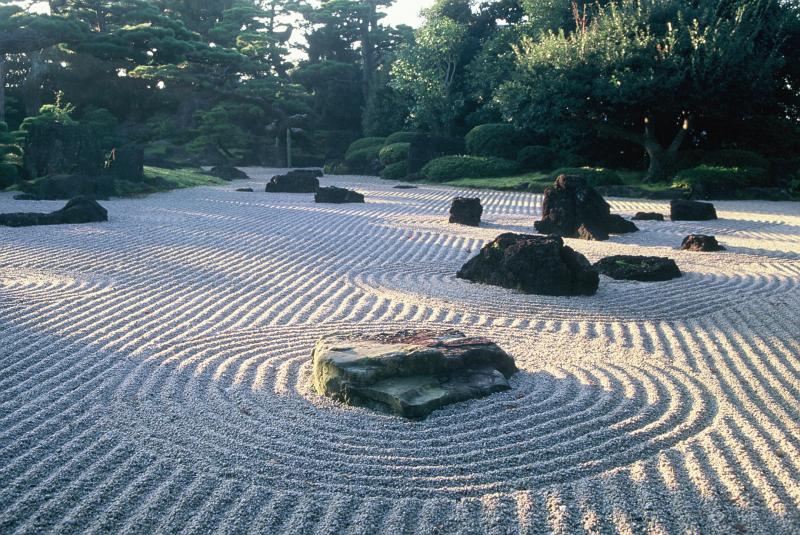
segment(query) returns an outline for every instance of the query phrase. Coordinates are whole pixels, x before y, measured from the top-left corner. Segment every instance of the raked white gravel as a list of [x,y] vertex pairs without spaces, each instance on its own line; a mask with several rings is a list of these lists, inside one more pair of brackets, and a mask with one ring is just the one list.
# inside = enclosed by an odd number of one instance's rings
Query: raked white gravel
[[[800,533],[800,203],[716,202],[721,219],[713,222],[640,222],[641,232],[603,242],[567,241],[593,261],[610,254],[660,255],[674,258],[686,275],[666,283],[619,282],[603,277],[597,296],[570,298],[530,296],[461,281],[453,277],[459,266],[502,231],[533,232],[541,195],[481,191],[485,224],[477,229],[446,224],[449,201],[461,191],[440,186],[398,191],[390,182],[360,177],[325,177],[322,183],[355,188],[368,196],[366,205],[315,205],[311,195],[262,194],[270,169],[249,169],[252,182],[173,192],[140,199],[108,201],[109,223],[0,230],[0,533],[443,533]],[[515,356],[520,369],[510,392],[448,407],[419,423],[321,400],[310,386],[310,352],[318,336],[340,330],[384,331],[417,326],[455,328],[494,339]],[[721,253],[688,253],[676,249],[688,233],[712,233],[729,249]],[[0,211],[52,210],[64,203],[16,201],[0,193]],[[616,213],[669,210],[666,202],[619,200],[611,202]],[[257,193],[233,192],[249,184]]]

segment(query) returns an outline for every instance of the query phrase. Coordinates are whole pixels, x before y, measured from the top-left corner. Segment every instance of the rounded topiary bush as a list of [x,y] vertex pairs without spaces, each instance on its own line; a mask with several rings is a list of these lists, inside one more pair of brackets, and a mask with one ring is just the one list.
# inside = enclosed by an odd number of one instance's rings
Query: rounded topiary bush
[[401,131],[403,132],[397,132],[390,135],[385,139],[385,144],[389,145],[397,143],[410,143],[417,139],[421,136],[424,136],[424,134],[417,132]]
[[770,164],[768,159],[754,152],[744,150],[728,149],[723,150],[711,151],[705,153],[699,163],[705,166],[723,168],[753,168],[768,169]]
[[0,188],[4,188],[8,187],[12,185],[18,180],[19,176],[19,172],[17,166],[7,163],[0,163]]
[[551,169],[557,160],[558,155],[556,151],[549,147],[537,145],[524,147],[517,153],[517,161],[521,169],[528,170],[542,170]]
[[381,178],[389,180],[403,180],[408,174],[408,165],[407,161],[401,161],[387,165],[380,173]]
[[385,166],[407,160],[409,155],[410,143],[408,142],[399,142],[384,146],[379,153],[380,163]]
[[355,140],[347,149],[346,155],[349,155],[350,153],[359,151],[377,146],[378,148],[382,147],[385,143],[386,138],[380,137],[368,137]]
[[376,146],[369,147],[348,152],[345,159],[345,163],[350,171],[357,173],[378,174],[380,167],[380,159],[379,155],[381,147],[376,145]]
[[571,167],[564,167],[554,171],[551,176],[553,180],[562,174],[579,176],[585,179],[588,184],[593,187],[604,186],[623,185],[624,183],[620,176],[615,172],[611,170],[602,168],[582,167],[575,168]]
[[463,178],[482,178],[510,176],[518,171],[518,164],[514,161],[498,158],[453,155],[441,157],[433,160],[423,167],[422,174],[432,181],[445,181]]
[[519,133],[512,125],[501,123],[493,123],[478,126],[472,129],[465,138],[467,151],[470,155],[477,156],[495,157],[509,159],[516,159],[518,151],[522,148],[521,137]]
[[743,168],[702,165],[697,167],[680,171],[673,180],[673,186],[689,190],[692,197],[703,199],[719,198],[717,199],[735,198],[739,189],[763,183],[766,171],[760,168]]

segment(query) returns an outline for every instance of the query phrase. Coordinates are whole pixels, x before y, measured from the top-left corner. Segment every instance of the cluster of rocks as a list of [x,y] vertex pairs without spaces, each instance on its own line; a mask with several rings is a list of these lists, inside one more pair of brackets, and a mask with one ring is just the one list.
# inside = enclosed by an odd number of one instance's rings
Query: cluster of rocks
[[543,234],[591,240],[607,240],[611,234],[635,233],[638,229],[634,223],[610,212],[610,206],[596,190],[590,186],[581,176],[559,175],[553,186],[546,189],[542,206],[542,220],[535,222],[535,228]]
[[517,371],[514,359],[496,344],[484,338],[473,338],[453,330],[441,332],[422,330],[380,334],[337,334],[324,337],[318,341],[313,351],[313,385],[318,393],[346,403],[387,411],[409,418],[424,418],[433,411],[449,404],[485,396],[509,389],[508,379]]
[[70,200],[62,209],[49,213],[18,213],[0,214],[0,226],[17,227],[44,225],[75,224],[80,224],[94,222],[103,222],[108,220],[107,210],[94,200],[80,196]]

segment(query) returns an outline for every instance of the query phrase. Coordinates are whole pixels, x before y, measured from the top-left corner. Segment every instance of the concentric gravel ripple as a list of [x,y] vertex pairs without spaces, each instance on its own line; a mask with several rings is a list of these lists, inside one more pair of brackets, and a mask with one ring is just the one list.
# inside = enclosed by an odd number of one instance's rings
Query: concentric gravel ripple
[[[800,203],[718,202],[719,222],[642,222],[640,232],[603,242],[566,241],[593,261],[614,254],[645,254],[672,257],[687,275],[679,281],[652,285],[604,280],[594,298],[539,298],[459,281],[453,275],[480,247],[502,232],[531,232],[542,196],[518,192],[486,192],[425,185],[413,190],[396,190],[393,183],[365,177],[325,177],[322,182],[365,192],[366,205],[317,206],[310,195],[270,195],[260,192],[274,171],[250,168],[251,181],[217,188],[198,188],[135,199],[106,201],[110,222],[0,231],[0,533],[253,533],[394,534],[754,533],[795,535],[800,524],[800,267]],[[310,350],[318,336],[334,331],[392,330],[417,326],[454,328],[495,339],[516,357],[521,369],[509,392],[447,407],[421,422],[411,422],[322,399],[310,389]],[[483,198],[486,223],[478,229],[446,224],[446,212],[452,197],[464,194]],[[692,231],[718,235],[728,251],[704,254],[677,251],[681,238]],[[16,200],[0,192],[0,211],[49,211],[64,204]],[[669,211],[667,202],[611,199],[614,212]],[[246,184],[259,192],[246,195],[232,190]]]
[[[615,366],[526,368],[528,343],[515,332],[497,328],[492,336],[516,357],[523,370],[512,379],[512,391],[438,411],[421,423],[339,405],[316,395],[311,388],[309,354],[319,334],[353,328],[347,325],[326,325],[323,329],[308,327],[275,328],[265,332],[237,332],[179,343],[154,354],[126,380],[108,402],[122,425],[144,443],[179,449],[208,465],[222,463],[239,477],[256,479],[260,484],[296,490],[305,487],[372,496],[410,497],[479,495],[487,492],[534,490],[553,483],[563,483],[643,459],[701,432],[717,414],[715,401],[699,379],[671,367],[642,366],[631,369]],[[409,325],[388,324],[365,327],[371,332],[392,332]]]

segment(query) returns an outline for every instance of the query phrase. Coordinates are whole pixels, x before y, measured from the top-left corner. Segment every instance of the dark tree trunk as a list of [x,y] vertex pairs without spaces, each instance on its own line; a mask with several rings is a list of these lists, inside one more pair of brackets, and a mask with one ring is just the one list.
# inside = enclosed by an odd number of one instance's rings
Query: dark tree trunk
[[0,122],[5,122],[6,118],[6,100],[5,87],[6,83],[5,70],[5,55],[0,53]]

